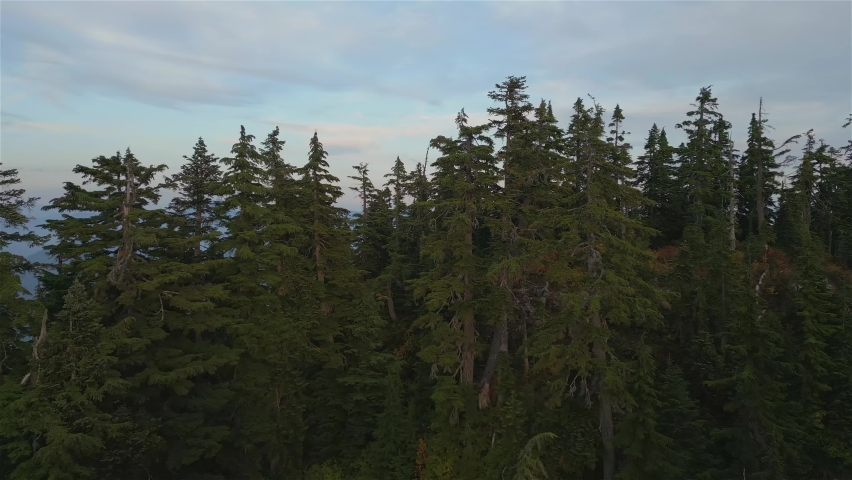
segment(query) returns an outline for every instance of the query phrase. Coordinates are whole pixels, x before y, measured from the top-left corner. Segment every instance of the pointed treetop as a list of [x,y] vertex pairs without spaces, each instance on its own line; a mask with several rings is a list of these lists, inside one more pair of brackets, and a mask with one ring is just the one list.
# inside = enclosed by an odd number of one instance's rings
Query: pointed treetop
[[280,159],[280,153],[287,141],[279,139],[280,131],[278,125],[275,128],[262,143],[264,150],[263,152],[266,157],[268,162],[275,163]]
[[526,92],[526,76],[515,77],[517,76],[508,76],[504,82],[495,85],[496,90],[489,92],[488,97],[495,101],[504,103],[508,106],[513,106],[526,104],[530,96]]
[[612,118],[613,122],[615,122],[619,120],[624,120],[623,112],[619,104],[616,104],[615,109],[614,107]]
[[464,108],[462,108],[460,112],[457,115],[455,122],[458,128],[460,128],[468,124],[467,123],[468,116],[465,112]]

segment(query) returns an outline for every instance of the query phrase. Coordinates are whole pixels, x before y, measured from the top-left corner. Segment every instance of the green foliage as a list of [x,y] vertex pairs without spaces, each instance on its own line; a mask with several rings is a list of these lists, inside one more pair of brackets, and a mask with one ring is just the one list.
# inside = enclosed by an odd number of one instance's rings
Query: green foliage
[[722,154],[718,134],[720,125],[724,133],[726,123],[718,111],[717,99],[712,96],[710,87],[703,87],[696,98],[693,110],[687,113],[688,119],[675,126],[685,131],[688,137],[688,142],[678,149],[679,165],[676,174],[677,183],[682,186],[681,194],[686,196],[679,201],[687,206],[688,222],[698,226],[704,225],[706,218],[719,218],[723,216],[722,208],[724,204],[727,183],[718,181],[727,177],[728,165]]
[[221,174],[217,159],[212,153],[208,153],[206,145],[201,137],[194,147],[193,157],[183,157],[187,162],[181,167],[181,171],[176,175],[167,179],[167,185],[178,194],[171,202],[169,207],[172,217],[179,220],[177,228],[186,229],[186,233],[181,236],[194,243],[193,256],[200,257],[202,248],[202,242],[210,239],[216,225],[215,209],[216,205],[216,198],[214,192],[221,180]]
[[305,477],[305,480],[343,480],[344,478],[341,468],[334,462],[327,462],[322,464],[311,467],[308,471]]
[[547,479],[548,475],[543,464],[538,455],[546,441],[557,438],[555,434],[546,432],[534,436],[530,439],[518,455],[514,480],[540,480]]
[[775,222],[775,199],[780,192],[779,171],[780,166],[776,159],[787,154],[790,150],[782,147],[794,139],[789,140],[777,148],[772,140],[766,136],[769,126],[761,99],[759,114],[752,114],[748,129],[747,147],[738,166],[738,214],[740,221],[740,229],[745,237],[758,235],[764,243],[771,237],[765,227]]
[[636,186],[641,189],[652,203],[641,209],[640,214],[646,224],[661,233],[653,243],[658,246],[666,245],[679,237],[683,229],[682,211],[683,205],[679,204],[679,189],[674,178],[675,168],[673,156],[674,149],[670,147],[665,129],[659,129],[655,123],[649,131],[645,148],[645,155],[638,157],[636,163]]
[[0,476],[9,476],[19,462],[26,459],[31,450],[25,430],[27,424],[22,420],[27,407],[23,398],[25,391],[20,382],[29,374],[32,345],[30,339],[38,335],[44,315],[44,308],[40,302],[26,299],[24,295],[34,293],[26,291],[21,282],[21,274],[34,271],[34,266],[21,256],[12,254],[5,249],[14,242],[24,242],[33,248],[47,240],[36,235],[27,228],[29,220],[25,212],[34,207],[38,198],[24,198],[25,190],[16,187],[20,182],[15,169],[0,170],[0,261],[0,350],[2,354],[0,361],[0,443]]
[[634,380],[629,387],[632,398],[632,404],[621,423],[615,440],[623,450],[625,458],[624,466],[617,476],[622,479],[641,479],[645,478],[674,479],[683,478],[683,470],[677,465],[684,463],[679,452],[675,451],[673,439],[664,435],[658,428],[660,412],[662,408],[661,393],[656,386],[661,383],[658,378],[656,365],[650,348],[640,339],[633,375]]
[[0,233],[0,249],[5,249],[11,242],[23,242],[33,246],[45,240],[31,232],[26,228],[30,219],[26,215],[25,211],[34,208],[38,198],[34,197],[24,197],[26,190],[14,187],[20,183],[17,169],[0,169],[0,224],[4,228]]
[[[560,128],[550,102],[531,103],[525,76],[509,76],[490,92],[489,123],[472,127],[463,109],[456,118],[457,134],[432,138],[425,159],[412,168],[397,157],[381,186],[365,162],[348,177],[360,204],[353,215],[341,206],[344,190],[317,132],[309,139],[306,163],[297,169],[282,157],[285,143],[277,127],[259,143],[243,128],[228,157],[219,160],[200,137],[178,172],[163,179],[165,165],[144,166],[129,150],[73,168],[83,182],[66,181],[62,194],[48,203],[49,264],[34,265],[8,251],[22,244],[36,247],[48,241],[30,231],[27,210],[37,205],[20,187],[16,169],[0,170],[0,478],[35,479],[457,480],[502,479],[832,479],[852,476],[852,213],[850,147],[833,148],[808,131],[791,181],[779,185],[781,158],[794,138],[775,146],[762,105],[750,123],[741,160],[731,138],[736,137],[709,88],[703,88],[681,125],[686,141],[674,149],[665,130],[654,125],[634,163],[626,111],[575,101],[568,124]],[[38,273],[39,291],[24,292],[21,276]],[[172,199],[164,209],[156,206],[162,195]]]
[[66,293],[64,308],[55,321],[35,345],[34,363],[30,378],[31,386],[24,395],[26,429],[33,437],[34,455],[18,466],[10,478],[49,479],[101,478],[105,473],[120,466],[110,464],[121,445],[113,439],[133,437],[145,432],[134,432],[134,425],[111,412],[109,399],[126,394],[130,386],[116,368],[118,360],[116,354],[127,341],[128,324],[122,323],[106,328],[101,324],[96,303],[88,296],[81,282],[75,281]]

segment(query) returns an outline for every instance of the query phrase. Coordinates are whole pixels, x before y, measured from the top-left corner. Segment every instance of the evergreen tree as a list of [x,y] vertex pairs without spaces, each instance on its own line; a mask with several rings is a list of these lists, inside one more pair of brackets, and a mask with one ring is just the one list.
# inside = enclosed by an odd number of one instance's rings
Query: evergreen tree
[[65,296],[64,308],[48,331],[44,342],[38,346],[39,352],[35,359],[32,386],[23,397],[27,407],[25,420],[27,429],[34,437],[34,455],[17,467],[10,478],[33,479],[71,479],[102,478],[118,465],[109,466],[110,460],[116,453],[114,438],[134,436],[133,424],[112,409],[108,398],[126,392],[130,385],[116,368],[117,358],[115,354],[127,340],[128,326],[122,323],[106,328],[101,323],[96,302],[89,298],[82,283],[76,279]]
[[[262,155],[253,143],[254,138],[241,126],[240,137],[231,150],[232,156],[221,160],[226,167],[220,189],[223,199],[220,208],[225,234],[214,247],[227,256],[215,270],[226,294],[218,303],[227,322],[225,328],[229,345],[240,355],[231,372],[230,395],[226,397],[232,433],[224,442],[218,459],[226,476],[277,475],[282,471],[301,468],[304,431],[302,413],[305,407],[300,391],[304,383],[301,360],[306,348],[307,323],[296,310],[287,307],[303,304],[304,299],[301,295],[308,276],[299,270],[297,245],[283,240],[301,232],[294,215],[275,203],[267,179],[266,163],[272,157]],[[266,146],[273,151],[278,132],[272,132]]]
[[758,114],[753,114],[749,125],[747,147],[741,160],[739,167],[738,215],[740,219],[740,227],[744,235],[751,236],[757,235],[763,245],[770,239],[767,227],[773,223],[774,205],[774,199],[778,193],[779,183],[777,179],[779,166],[776,157],[787,153],[787,150],[777,153],[772,140],[766,137],[765,131],[768,127],[761,98],[760,106]]
[[262,148],[259,152],[263,163],[266,168],[265,180],[268,185],[273,191],[273,195],[277,204],[282,208],[294,206],[289,204],[295,201],[295,180],[294,176],[296,171],[295,167],[286,162],[280,155],[286,142],[279,138],[279,129],[277,126],[267,137],[262,143]]
[[536,480],[548,478],[545,468],[538,456],[536,450],[541,448],[545,440],[552,439],[556,437],[553,433],[545,432],[530,439],[518,455],[518,460],[516,466],[515,480]]
[[489,126],[469,126],[463,109],[457,116],[458,137],[454,139],[440,136],[432,140],[431,145],[443,154],[432,164],[436,169],[433,180],[434,190],[431,208],[435,215],[433,229],[423,241],[422,253],[433,266],[413,282],[415,296],[423,299],[428,313],[418,319],[418,325],[426,329],[429,334],[420,353],[421,359],[433,366],[430,376],[438,378],[432,397],[435,407],[433,427],[435,447],[427,468],[430,475],[438,475],[437,471],[445,471],[438,478],[475,478],[474,466],[462,460],[467,455],[481,455],[473,439],[465,440],[468,435],[478,435],[472,427],[476,420],[471,388],[474,383],[476,346],[476,326],[490,321],[494,295],[492,285],[485,278],[486,258],[482,243],[477,240],[490,231],[499,231],[499,221],[493,218],[495,194],[497,190],[498,172],[491,139],[484,135]]
[[342,234],[347,223],[347,213],[341,208],[333,205],[343,194],[339,186],[335,185],[339,180],[328,172],[327,154],[315,131],[311,140],[308,161],[298,172],[301,176],[301,194],[306,197],[309,231],[312,235],[311,244],[315,262],[316,276],[320,283],[325,282],[326,272],[341,253],[333,250],[327,251],[324,245],[331,242],[342,246],[341,242],[332,242],[331,238]]
[[22,295],[36,293],[26,291],[21,283],[21,274],[33,271],[34,266],[23,257],[6,251],[9,245],[18,242],[27,244],[31,248],[42,244],[47,238],[38,236],[27,228],[29,220],[25,212],[34,207],[38,199],[34,197],[25,197],[25,190],[16,187],[20,182],[16,169],[0,170],[0,225],[3,229],[0,233],[0,342],[4,355],[4,361],[0,362],[0,388],[7,383],[7,375],[20,376],[27,361],[25,353],[28,349],[23,340],[25,336],[37,334],[33,328],[39,327],[35,320],[40,320],[40,306],[35,302],[25,300]]
[[688,137],[688,143],[679,150],[680,163],[677,174],[677,178],[686,196],[684,204],[688,206],[688,212],[692,225],[703,226],[706,217],[723,217],[724,194],[727,190],[727,184],[720,183],[720,176],[727,177],[728,166],[722,156],[714,137],[717,123],[722,122],[721,115],[717,110],[718,104],[709,87],[703,87],[696,98],[693,110],[687,113],[688,119],[675,126],[685,131]]
[[836,322],[839,327],[833,338],[829,339],[828,350],[836,367],[829,375],[830,379],[828,383],[831,390],[825,394],[825,414],[821,418],[821,423],[829,433],[821,436],[819,446],[824,456],[832,459],[826,463],[813,462],[817,471],[828,471],[841,478],[852,473],[852,423],[845,413],[852,405],[852,377],[849,366],[852,365],[852,327],[852,285],[847,272],[846,277],[834,278],[832,283],[839,287],[836,293]]
[[[629,135],[629,132],[623,131],[623,123],[625,118],[621,108],[617,103],[612,115],[611,122],[607,125],[612,129],[608,131],[610,135],[606,140],[611,144],[611,149],[612,163],[630,171],[632,161],[630,155],[630,151],[633,147],[628,143],[626,143],[624,135]],[[621,176],[616,179],[620,183],[624,183],[627,179]],[[624,213],[628,213],[627,209],[623,206],[619,207]],[[636,173],[630,172],[630,178],[634,177]],[[616,200],[621,203],[620,199]]]
[[[848,448],[837,434],[833,425],[822,419],[829,414],[828,402],[831,397],[833,373],[839,368],[834,359],[843,357],[834,356],[829,344],[830,340],[842,332],[842,324],[838,320],[837,299],[832,291],[824,260],[825,254],[816,234],[810,230],[804,213],[808,206],[808,187],[799,184],[814,182],[813,163],[814,152],[806,145],[806,154],[799,166],[786,206],[789,216],[787,225],[793,235],[792,251],[795,255],[791,313],[789,321],[792,325],[795,358],[801,369],[797,384],[799,385],[797,399],[804,409],[806,416],[815,420],[804,426],[808,439],[805,461],[797,469],[800,474],[815,475],[819,469],[846,457],[841,451]],[[846,381],[834,385],[844,389]],[[812,143],[812,135],[808,135],[808,144]]]
[[[110,413],[131,424],[134,434],[112,440],[103,474],[137,478],[164,454],[162,438],[158,433],[156,411],[163,406],[158,403],[156,391],[182,387],[186,379],[185,372],[169,362],[175,359],[166,352],[158,358],[150,353],[156,350],[156,344],[167,335],[164,323],[167,283],[173,278],[160,246],[173,234],[162,226],[167,222],[164,212],[150,207],[158,201],[160,186],[154,183],[156,176],[165,170],[165,165],[144,167],[128,149],[125,154],[95,158],[91,167],[79,165],[73,171],[83,176],[85,185],[92,185],[91,190],[66,181],[64,195],[51,201],[45,208],[63,213],[62,219],[46,221],[46,226],[56,241],[46,249],[58,262],[55,274],[47,274],[51,287],[44,294],[52,310],[74,276],[91,287],[92,295],[98,306],[95,312],[106,328],[122,325],[129,331],[118,353],[116,367],[130,386],[123,390],[105,392],[105,403],[114,405]],[[73,217],[68,212],[93,212],[90,217]]]
[[391,260],[388,243],[392,235],[394,215],[391,211],[391,191],[387,189],[380,190],[374,187],[369,177],[367,163],[352,167],[359,173],[355,176],[348,177],[358,182],[358,187],[349,187],[357,192],[362,205],[362,211],[353,215],[352,227],[356,236],[355,251],[359,260],[359,264],[368,274],[372,278],[376,277],[387,268]]
[[13,254],[6,249],[13,243],[22,242],[32,248],[42,244],[46,240],[27,229],[30,219],[25,212],[34,207],[38,198],[25,196],[25,190],[16,187],[21,183],[16,169],[0,169],[0,260],[0,345],[3,357],[0,361],[0,443],[0,476],[9,476],[19,460],[28,458],[31,453],[30,443],[31,437],[24,433],[25,425],[21,418],[25,410],[21,397],[24,393],[20,380],[29,374],[32,349],[32,338],[39,338],[46,327],[46,319],[40,302],[23,298],[29,293],[22,284],[21,275],[33,271],[35,267],[22,256]]
[[538,182],[536,159],[532,148],[534,124],[527,116],[535,110],[529,102],[525,77],[510,76],[502,83],[495,86],[496,90],[489,92],[489,98],[501,105],[488,109],[495,137],[505,141],[505,145],[497,154],[497,159],[502,161],[503,185],[502,197],[491,207],[501,216],[500,241],[494,243],[495,264],[491,270],[491,276],[497,287],[504,292],[499,306],[502,312],[495,320],[491,345],[484,371],[479,381],[481,408],[489,405],[492,382],[500,354],[509,354],[509,329],[517,324],[516,318],[523,304],[529,303],[523,286],[528,280],[522,272],[525,254],[528,249],[529,225],[534,220],[532,205],[536,200],[533,190]]
[[301,290],[304,316],[308,321],[309,340],[319,348],[311,358],[310,379],[307,390],[313,401],[306,411],[306,462],[321,463],[331,459],[339,459],[352,466],[371,439],[384,398],[385,378],[390,354],[381,351],[383,322],[375,299],[363,281],[363,272],[357,268],[351,246],[354,240],[348,219],[349,212],[334,204],[343,195],[336,178],[328,172],[327,153],[315,133],[311,140],[307,164],[298,170],[300,195],[303,200],[300,217],[306,226],[304,251],[313,280]]
[[645,147],[645,155],[639,156],[637,162],[636,186],[641,189],[647,198],[654,203],[643,209],[639,216],[650,226],[661,233],[655,238],[653,244],[657,246],[668,244],[679,237],[683,229],[682,215],[679,211],[677,203],[678,199],[678,189],[674,180],[675,168],[673,157],[673,151],[668,142],[665,129],[659,129],[655,123],[649,131]]
[[[26,211],[36,204],[20,187],[15,169],[0,172],[0,478],[368,480],[373,478],[475,480],[485,478],[834,479],[852,476],[852,193],[851,144],[834,147],[807,131],[800,160],[789,180],[780,175],[791,140],[775,145],[762,106],[752,118],[742,159],[709,88],[703,88],[682,125],[686,141],[672,149],[664,129],[652,126],[633,172],[624,113],[618,104],[610,117],[596,102],[589,109],[579,98],[563,131],[548,101],[530,104],[525,77],[509,76],[490,92],[489,124],[471,127],[463,109],[457,118],[457,135],[432,139],[425,159],[409,171],[398,156],[381,187],[372,183],[366,163],[352,167],[360,204],[354,215],[340,206],[343,192],[316,131],[309,143],[307,164],[297,169],[282,158],[284,142],[277,127],[259,143],[242,128],[228,158],[217,160],[200,137],[179,172],[158,183],[166,167],[143,165],[129,150],[73,169],[83,182],[69,181],[47,208],[59,214],[47,221],[49,264],[31,264],[13,250],[47,241],[30,230]],[[156,205],[166,188],[173,199],[163,210]],[[39,274],[37,291],[25,292],[33,273]]]
[[[441,136],[433,139],[432,146],[443,154],[433,165],[437,168],[434,180],[436,195],[432,209],[440,215],[439,229],[429,236],[422,252],[435,260],[435,266],[429,274],[415,282],[415,295],[424,297],[431,313],[422,319],[421,323],[434,330],[435,345],[422,352],[425,360],[458,375],[460,384],[473,384],[474,374],[476,304],[486,305],[476,300],[479,293],[487,298],[490,289],[480,284],[484,271],[473,239],[477,230],[488,227],[486,214],[493,211],[493,196],[496,190],[497,172],[491,139],[485,136],[486,126],[467,126],[467,116],[462,109],[456,120],[460,135],[456,140]],[[441,313],[447,306],[452,317],[445,323]],[[458,346],[461,353],[459,358],[453,357]]]
[[656,288],[648,282],[650,253],[645,244],[652,231],[620,210],[622,206],[639,207],[648,201],[628,183],[618,183],[618,177],[629,179],[632,174],[627,168],[612,161],[611,147],[604,139],[603,109],[598,105],[586,112],[578,99],[568,141],[574,157],[568,167],[583,183],[565,186],[566,204],[552,211],[551,216],[554,226],[566,228],[550,247],[558,259],[548,266],[550,283],[559,286],[561,307],[537,331],[538,368],[572,371],[571,376],[582,381],[584,392],[590,402],[593,394],[598,413],[603,451],[603,478],[612,479],[615,473],[614,408],[622,408],[632,401],[624,379],[625,359],[617,346],[627,339],[629,330],[634,326],[653,327],[659,322],[658,307],[662,297]]
[[5,169],[0,171],[0,220],[4,229],[0,233],[0,248],[4,249],[12,242],[23,242],[33,246],[44,240],[26,228],[30,219],[26,216],[25,211],[33,208],[39,199],[35,197],[25,197],[25,190],[16,187],[20,182],[17,169]]
[[193,256],[201,257],[203,241],[209,240],[211,233],[215,231],[216,223],[215,213],[216,199],[214,192],[218,183],[222,179],[217,157],[207,151],[207,147],[203,139],[199,137],[194,149],[192,157],[183,157],[188,162],[181,166],[181,172],[167,180],[167,185],[178,194],[170,203],[169,213],[182,221],[177,227],[188,231],[182,236],[195,238]]
[[724,410],[732,415],[719,429],[717,435],[725,439],[731,460],[726,475],[759,479],[784,478],[792,473],[791,468],[801,462],[795,440],[800,434],[795,418],[802,408],[791,401],[783,377],[789,366],[784,360],[785,341],[778,321],[774,314],[762,308],[760,299],[755,298],[754,291],[745,284],[741,269],[731,268],[729,279],[730,302],[734,305],[727,327],[727,339],[724,349],[730,359],[729,376],[706,382],[712,388],[724,388],[728,394]]
[[207,152],[205,142],[199,138],[194,154],[174,177],[167,179],[167,185],[174,189],[176,194],[169,206],[169,222],[177,227],[176,236],[163,242],[163,256],[175,260],[162,268],[172,276],[163,294],[166,299],[160,311],[168,335],[154,347],[166,368],[183,380],[180,386],[151,396],[165,408],[155,414],[162,420],[161,433],[168,447],[167,468],[175,474],[187,476],[207,474],[214,478],[222,472],[211,459],[218,454],[229,431],[228,420],[220,413],[233,394],[227,387],[227,376],[238,361],[238,351],[225,341],[225,333],[232,320],[221,307],[227,292],[215,273],[221,253],[216,248],[219,233],[217,229],[221,215],[220,198],[217,192],[221,190],[221,173],[217,157]]
[[816,189],[816,201],[812,229],[819,235],[829,255],[848,264],[850,239],[849,235],[850,227],[848,220],[850,216],[850,196],[845,186],[852,176],[852,166],[841,163],[840,158],[840,151],[820,140],[813,157],[818,178]]
[[416,439],[413,422],[408,409],[405,404],[406,390],[401,381],[399,368],[399,364],[393,364],[386,380],[387,391],[382,411],[378,415],[376,429],[373,436],[375,440],[366,451],[366,460],[359,473],[362,478],[386,478],[396,480],[410,480],[413,472],[416,449]]
[[710,449],[711,445],[706,420],[702,418],[699,403],[693,398],[683,372],[670,358],[659,372],[658,383],[660,404],[657,423],[659,432],[673,441],[671,448],[675,452],[667,459],[672,465],[682,470],[681,478],[688,479],[708,478],[708,471],[718,463],[713,457]]
[[662,408],[661,393],[657,388],[658,384],[656,362],[649,347],[640,338],[635,365],[635,372],[628,388],[632,397],[628,412],[620,424],[615,440],[623,449],[626,460],[623,467],[617,476],[623,479],[667,478],[676,479],[683,478],[684,470],[678,466],[684,463],[682,456],[673,445],[673,439],[660,432],[658,428],[660,413]]
[[391,172],[383,176],[388,179],[385,187],[390,192],[390,205],[391,227],[387,244],[388,266],[379,279],[384,285],[388,313],[391,320],[397,321],[398,317],[395,298],[397,298],[396,290],[403,285],[411,259],[413,242],[410,233],[410,207],[404,202],[409,189],[409,176],[402,161],[397,157]]

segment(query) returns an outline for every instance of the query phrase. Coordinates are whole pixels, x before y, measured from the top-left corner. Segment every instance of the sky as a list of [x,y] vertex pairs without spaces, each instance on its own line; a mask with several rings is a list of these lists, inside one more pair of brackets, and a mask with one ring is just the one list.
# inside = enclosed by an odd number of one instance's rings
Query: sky
[[[69,1],[0,1],[0,157],[5,168],[18,168],[24,188],[44,202],[61,194],[61,182],[74,180],[73,167],[129,147],[144,164],[166,164],[176,172],[200,135],[220,158],[228,155],[242,125],[260,141],[278,125],[286,144],[283,154],[290,164],[304,165],[314,129],[327,149],[332,172],[348,187],[356,164],[368,162],[373,183],[380,184],[397,155],[411,168],[424,158],[430,137],[454,134],[453,118],[464,107],[472,122],[487,122],[488,92],[509,75],[526,76],[532,101],[550,100],[564,128],[574,101],[591,93],[609,112],[620,103],[635,156],[640,154],[648,130],[655,121],[679,141],[674,125],[683,120],[701,87],[712,85],[722,112],[733,125],[738,148],[743,149],[748,120],[762,98],[777,140],[812,129],[829,143],[841,147],[850,137],[850,129],[840,128],[852,110],[852,1],[731,1],[701,2],[685,1],[475,2]],[[356,194],[347,190],[342,206],[356,209]]]

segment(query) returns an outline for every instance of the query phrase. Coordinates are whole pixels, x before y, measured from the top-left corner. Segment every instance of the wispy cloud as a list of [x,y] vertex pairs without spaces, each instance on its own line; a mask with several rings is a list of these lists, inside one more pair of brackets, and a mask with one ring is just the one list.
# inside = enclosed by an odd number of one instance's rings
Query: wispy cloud
[[429,5],[377,8],[354,4],[337,4],[198,2],[60,2],[4,4],[4,50],[17,49],[10,73],[54,92],[85,91],[134,97],[141,101],[172,107],[188,104],[245,105],[259,102],[265,89],[294,87],[335,91],[354,89],[380,95],[403,97],[436,104],[438,90],[421,88],[429,82],[411,82],[410,72],[428,72],[435,66],[434,55],[423,56],[450,40],[442,26],[417,10],[436,10]]
[[[177,162],[201,134],[219,154],[227,154],[240,122],[261,139],[278,124],[294,164],[304,160],[314,128],[330,152],[332,169],[346,184],[351,165],[365,160],[379,176],[396,156],[421,161],[430,137],[453,134],[455,113],[464,106],[472,124],[487,123],[488,91],[509,75],[527,75],[531,100],[550,99],[562,126],[567,125],[574,100],[591,92],[610,112],[617,102],[625,109],[630,140],[638,151],[652,122],[674,130],[702,86],[713,85],[722,111],[741,138],[750,115],[762,95],[779,138],[813,127],[832,144],[844,144],[850,132],[839,128],[852,103],[852,5],[848,2],[318,2],[114,2],[1,2],[2,107],[26,114],[26,118],[3,113],[3,136],[4,159],[22,166],[42,162],[53,167],[116,148],[113,143],[147,145],[146,157]],[[38,133],[104,133],[110,135],[64,135],[59,141],[33,145]],[[62,180],[44,175],[35,179],[45,185]]]
[[[283,134],[290,134],[294,140],[298,141],[302,138],[306,140],[315,132],[330,154],[341,155],[376,153],[386,149],[390,141],[394,142],[418,140],[426,143],[427,139],[442,134],[451,134],[456,114],[450,115],[427,115],[403,117],[394,125],[376,125],[349,123],[319,122],[315,124],[284,122],[265,120],[265,124],[279,127]],[[477,112],[469,115],[469,121],[473,124],[488,123],[487,113]]]
[[[423,119],[428,120],[415,123],[408,123],[396,126],[366,125],[339,123],[319,123],[315,125],[310,124],[266,121],[267,124],[278,126],[283,130],[302,133],[312,133],[316,131],[323,136],[361,136],[373,138],[404,137],[421,137],[435,134],[435,119]],[[437,120],[444,120],[446,117],[441,117]]]
[[0,114],[0,124],[5,129],[31,131],[37,131],[61,134],[76,133],[80,133],[99,134],[108,133],[108,129],[77,124],[69,123],[59,123],[39,121],[34,121],[26,116],[9,112],[3,111]]

